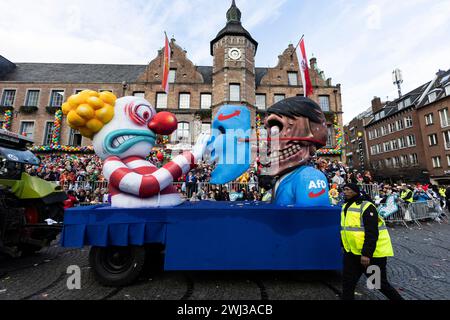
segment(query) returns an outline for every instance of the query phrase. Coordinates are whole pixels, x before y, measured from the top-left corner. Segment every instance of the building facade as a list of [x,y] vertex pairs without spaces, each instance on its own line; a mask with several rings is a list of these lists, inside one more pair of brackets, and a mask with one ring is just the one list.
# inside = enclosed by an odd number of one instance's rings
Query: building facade
[[[63,101],[73,94],[85,89],[111,91],[118,96],[131,95],[143,96],[159,110],[167,110],[175,114],[179,122],[177,131],[170,137],[169,148],[174,148],[178,144],[192,144],[200,132],[210,131],[211,121],[220,106],[227,103],[244,105],[251,111],[253,129],[258,123],[256,119],[264,117],[265,111],[272,104],[285,98],[304,94],[299,72],[299,64],[294,46],[290,44],[279,57],[277,66],[270,68],[260,68],[255,66],[255,59],[258,43],[241,24],[241,13],[234,2],[226,13],[227,21],[225,26],[210,43],[210,51],[213,58],[213,66],[197,66],[187,58],[187,53],[172,38],[170,42],[171,54],[169,82],[169,94],[165,93],[162,88],[163,50],[159,50],[157,56],[147,65],[65,64],[41,63],[13,63],[0,55],[0,120],[5,127],[13,132],[24,133],[33,138],[36,145],[49,146],[57,144],[75,147],[91,145],[91,141],[63,124],[59,127],[60,107]],[[326,116],[329,132],[328,145],[319,151],[320,155],[341,159],[343,146],[341,86],[332,84],[318,67],[317,58],[311,58],[310,63],[310,74],[315,93],[311,98],[320,104]],[[58,134],[55,141],[55,126]]]
[[[361,121],[364,125],[364,140],[366,144],[367,164],[367,170],[371,170],[376,180],[380,181],[387,180],[429,183],[450,183],[450,121],[447,122],[450,99],[450,71],[439,71],[434,79],[393,101],[382,103],[379,98],[373,99],[371,109],[366,112],[365,122],[357,118],[353,119],[347,127],[349,138],[347,153],[355,152],[354,142],[356,136],[352,135],[351,128],[356,126],[360,127]],[[361,166],[352,154],[350,158],[355,169],[362,170]]]

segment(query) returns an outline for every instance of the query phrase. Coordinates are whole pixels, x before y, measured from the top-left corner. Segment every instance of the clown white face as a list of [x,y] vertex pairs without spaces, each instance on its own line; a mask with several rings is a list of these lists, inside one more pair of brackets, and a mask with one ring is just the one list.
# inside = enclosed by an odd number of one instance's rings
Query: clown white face
[[96,153],[100,158],[104,159],[110,156],[117,156],[122,159],[131,156],[137,156],[144,158],[148,155],[155,144],[156,136],[159,132],[151,129],[155,127],[154,123],[156,112],[155,108],[145,99],[138,97],[127,96],[116,100],[113,120],[108,123],[94,136],[93,145]]

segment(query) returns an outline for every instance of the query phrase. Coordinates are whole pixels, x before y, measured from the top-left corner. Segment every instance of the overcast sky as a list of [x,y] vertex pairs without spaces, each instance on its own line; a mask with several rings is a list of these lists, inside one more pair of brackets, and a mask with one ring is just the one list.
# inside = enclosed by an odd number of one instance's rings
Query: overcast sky
[[[450,66],[450,0],[235,0],[242,13],[242,23],[259,44],[256,59],[256,67],[276,66],[278,56],[291,43],[296,44],[301,36],[305,35],[307,53],[310,58],[313,53],[318,60],[318,65],[333,82],[342,84],[344,119],[345,123],[370,106],[371,99],[375,96],[392,99],[397,96],[396,89],[392,82],[392,71],[396,68],[403,70],[403,93],[407,92],[432,79],[438,69],[448,70]],[[188,57],[197,65],[212,65],[209,44],[226,22],[225,14],[232,0],[14,0],[0,0],[0,54],[14,62],[106,63],[125,64],[145,64],[152,60],[163,45],[163,30],[176,39],[177,43],[187,51]]]

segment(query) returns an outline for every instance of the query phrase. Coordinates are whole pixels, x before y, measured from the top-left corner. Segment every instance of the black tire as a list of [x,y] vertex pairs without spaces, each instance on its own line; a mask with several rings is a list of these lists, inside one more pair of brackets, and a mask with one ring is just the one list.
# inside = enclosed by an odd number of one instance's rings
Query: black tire
[[102,284],[106,286],[110,286],[119,287],[128,285],[134,282],[139,276],[144,267],[146,252],[144,247],[137,246],[119,247],[114,246],[106,247],[95,247],[95,246],[90,249],[89,260],[91,267],[97,280]]

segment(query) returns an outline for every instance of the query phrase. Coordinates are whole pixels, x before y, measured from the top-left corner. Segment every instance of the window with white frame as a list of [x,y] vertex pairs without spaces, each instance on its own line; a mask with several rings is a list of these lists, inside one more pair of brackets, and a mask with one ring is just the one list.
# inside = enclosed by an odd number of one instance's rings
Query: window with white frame
[[401,162],[402,166],[408,166],[409,162],[408,164],[408,156],[406,155],[402,155],[401,158]]
[[212,104],[212,97],[211,93],[202,93],[200,96],[200,105],[201,109],[210,109]]
[[425,116],[425,121],[426,125],[432,125],[433,123],[433,114],[431,113],[426,115]]
[[444,131],[443,134],[445,145],[446,146],[444,146],[446,150],[450,150],[450,131],[446,130],[448,131]]
[[428,94],[428,99],[429,103],[431,103],[435,101],[437,96],[436,91],[432,92]]
[[28,90],[27,93],[25,102],[25,106],[33,106],[37,107],[38,105],[39,95],[40,91],[38,90]]
[[376,155],[377,154],[376,150],[377,152],[376,146],[372,146],[371,149],[371,153],[372,155]]
[[229,87],[229,100],[232,101],[240,101],[240,84],[230,84]]
[[396,140],[392,140],[391,142],[391,146],[392,150],[397,150],[399,148],[398,145],[398,141]]
[[440,168],[441,166],[441,157],[439,156],[434,156],[436,157],[432,157],[432,160],[433,168]]
[[386,160],[385,158],[385,164],[386,168],[392,168],[392,160],[391,158],[387,158]]
[[413,165],[417,165],[418,163],[418,157],[416,153],[412,154],[410,154],[410,164]]
[[202,133],[205,133],[209,135],[211,134],[211,123],[202,123],[201,130]]
[[333,128],[330,126],[328,126],[327,129],[328,134],[327,135],[327,141],[326,145],[328,146],[332,146],[333,144]]
[[404,137],[400,137],[398,140],[398,145],[400,149],[408,147],[407,146],[407,142],[406,137],[402,136]]
[[298,84],[298,76],[297,72],[288,72],[288,84],[291,86],[297,86]]
[[266,94],[256,94],[256,106],[258,109],[265,110],[266,108]]
[[375,147],[377,147],[377,154],[384,152],[382,150],[382,146],[383,145],[379,144]]
[[135,91],[134,93],[133,91],[133,96],[138,97],[145,98],[145,92],[143,91]]
[[416,140],[414,135],[409,135],[408,137],[407,135],[408,146],[411,147],[416,146]]
[[390,123],[389,125],[389,129],[391,133],[395,132],[396,131],[395,127],[395,123]]
[[329,96],[319,96],[319,98],[320,106],[323,112],[329,112],[330,110],[330,101]]
[[404,108],[404,102],[402,101],[401,100],[398,104],[398,109],[400,110]]
[[3,93],[1,102],[1,106],[9,107],[13,106],[16,92],[16,90],[4,90]]
[[445,156],[447,157],[447,164],[450,168],[450,155]]
[[381,135],[384,136],[387,134],[387,130],[386,126],[382,126],[381,129]]
[[447,85],[445,88],[445,90],[446,96],[450,96],[450,85]]
[[179,96],[179,109],[189,109],[190,107],[190,94],[188,93],[180,93]]
[[69,143],[67,143],[71,146],[81,146],[82,142],[82,136],[79,131],[72,128],[70,128],[69,135]]
[[370,131],[368,131],[368,134],[369,140],[373,140],[373,133],[370,129]]
[[158,92],[156,95],[156,108],[162,109],[166,109],[167,107],[167,103],[168,99],[167,98],[167,94],[163,92]]
[[400,158],[401,157],[397,156],[393,158],[393,167],[397,168],[400,167],[401,161],[400,163]]
[[412,115],[408,115],[410,116],[405,117],[405,127],[408,128],[412,127],[413,124]]
[[34,131],[34,122],[32,121],[22,121],[20,125],[19,135],[20,134],[26,136],[31,139],[33,139]]
[[407,107],[411,105],[411,97],[410,99],[409,97],[405,99],[404,102],[404,106]]
[[175,83],[176,79],[176,69],[170,69],[169,71],[169,75],[168,79],[169,83]]
[[376,135],[377,137],[381,137],[381,130],[382,129],[378,128],[376,130]]
[[52,141],[52,138],[54,126],[54,122],[51,122],[47,121],[45,127],[45,131],[44,136],[43,145],[50,145]]
[[403,130],[404,128],[404,124],[402,120],[397,120],[396,123],[396,127],[397,131]]
[[438,144],[437,138],[437,134],[430,134],[432,135],[428,135],[429,146],[434,146]]
[[390,142],[384,142],[383,144],[384,148],[384,152],[388,152],[391,151],[391,146]]
[[64,91],[62,90],[53,90],[51,91],[50,102],[50,106],[53,107],[59,107],[62,105],[64,98]]
[[446,127],[450,125],[448,114],[448,109],[446,108],[439,111],[441,126],[442,127]]
[[172,134],[172,141],[178,143],[178,142],[185,143],[189,143],[190,141],[190,124],[187,122],[179,122],[177,126],[177,130]]
[[283,94],[275,94],[274,97],[274,103],[276,103],[280,101],[285,99],[285,95]]

